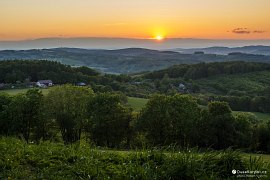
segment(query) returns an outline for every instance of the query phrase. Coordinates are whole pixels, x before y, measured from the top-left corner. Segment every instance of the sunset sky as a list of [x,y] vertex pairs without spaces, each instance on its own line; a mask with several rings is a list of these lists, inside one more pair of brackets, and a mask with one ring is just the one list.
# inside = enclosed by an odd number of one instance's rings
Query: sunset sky
[[136,38],[154,38],[159,36],[169,38],[196,38],[219,39],[270,39],[270,0],[0,0],[0,40],[16,40],[31,39],[51,37],[113,37]]

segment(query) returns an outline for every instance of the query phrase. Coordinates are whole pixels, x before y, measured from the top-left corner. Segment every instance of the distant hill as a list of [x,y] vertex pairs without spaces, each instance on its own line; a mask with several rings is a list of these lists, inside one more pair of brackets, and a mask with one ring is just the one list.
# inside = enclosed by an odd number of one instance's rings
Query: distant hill
[[243,53],[261,55],[270,55],[270,46],[245,46],[243,47],[216,47],[202,48],[184,49],[179,48],[177,49],[172,49],[172,51],[174,51],[184,53],[192,54],[196,52],[203,52],[207,54],[214,54],[225,55],[236,52]]
[[133,48],[146,48],[151,49],[162,50],[180,48],[200,48],[216,46],[233,47],[255,45],[261,45],[270,46],[270,40],[222,40],[204,39],[182,38],[167,38],[162,40],[158,42],[154,39],[147,39],[125,38],[111,38],[93,37],[71,38],[60,38],[55,37],[53,38],[45,38],[29,40],[13,41],[0,41],[0,50],[8,50],[6,49],[17,50],[22,49],[26,50],[36,48],[41,49],[45,48],[68,47],[70,48],[75,47],[89,49],[110,49]]
[[139,48],[132,48],[113,50],[93,50],[74,48],[54,48],[52,49],[42,49],[20,50],[6,50],[0,51],[0,60],[48,60],[60,62],[64,64],[70,65],[75,67],[80,66],[86,66],[100,71],[105,73],[120,74],[135,73],[145,71],[151,71],[163,69],[178,64],[193,64],[203,62],[241,61],[249,61],[270,63],[270,56],[258,55],[239,53],[233,53],[229,55],[201,54],[183,54],[178,52],[168,51],[162,51]]

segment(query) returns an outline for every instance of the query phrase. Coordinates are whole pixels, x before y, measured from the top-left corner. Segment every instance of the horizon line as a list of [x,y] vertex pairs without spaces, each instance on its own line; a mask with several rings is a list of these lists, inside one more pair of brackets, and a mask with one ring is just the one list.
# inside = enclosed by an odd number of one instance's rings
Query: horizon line
[[[0,42],[13,42],[32,41],[49,39],[64,39],[62,40],[69,39],[91,39],[89,38],[96,39],[118,39],[137,40],[150,40],[152,41],[157,39],[153,38],[149,38],[131,37],[113,37],[93,36],[85,36],[79,37],[81,36],[73,37],[63,37],[53,36],[51,37],[44,37],[24,39],[20,39],[12,40],[13,39],[7,40],[1,40],[0,38]],[[270,41],[270,38],[264,39],[240,39],[222,38],[203,38],[185,37],[164,37],[164,39],[160,41],[173,40],[179,39],[188,40],[205,40],[222,41]]]

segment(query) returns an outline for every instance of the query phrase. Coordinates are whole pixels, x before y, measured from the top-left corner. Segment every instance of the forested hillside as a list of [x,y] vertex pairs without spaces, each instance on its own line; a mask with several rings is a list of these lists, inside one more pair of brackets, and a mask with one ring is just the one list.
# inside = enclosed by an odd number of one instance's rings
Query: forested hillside
[[128,75],[113,75],[101,74],[87,67],[72,67],[55,62],[47,61],[18,61],[4,61],[0,62],[0,79],[1,89],[7,89],[11,87],[20,88],[25,88],[29,87],[29,82],[33,82],[44,79],[51,79],[54,83],[59,85],[68,83],[71,84],[76,84],[79,82],[83,82],[92,87],[95,92],[116,92],[127,96],[149,98],[155,93],[161,93],[169,95],[178,93],[191,94],[200,99],[200,104],[205,105],[212,100],[222,100],[228,102],[233,110],[263,112],[265,113],[270,112],[270,101],[269,96],[270,78],[270,64],[237,61],[233,62],[207,63],[203,63],[192,65],[186,65],[186,64],[174,66],[170,68],[150,73],[138,74],[130,76]]
[[165,74],[167,74],[169,78],[177,78],[194,79],[206,78],[212,76],[220,75],[225,74],[223,75],[239,74],[253,72],[268,70],[270,70],[270,64],[251,62],[236,61],[234,62],[222,62],[216,63],[218,62],[210,63],[201,63],[193,65],[183,64],[185,65],[176,65],[164,70],[156,71],[146,74],[145,77],[151,79],[159,79],[163,78]]
[[150,71],[163,69],[178,64],[194,64],[202,62],[212,62],[235,61],[240,61],[238,60],[253,62],[263,62],[270,63],[270,56],[259,55],[238,53],[232,53],[228,55],[204,54],[183,54],[171,51],[161,51],[138,48],[133,48],[114,50],[94,50],[70,48],[57,48],[55,49],[43,49],[21,50],[16,51],[14,50],[10,50],[0,51],[0,60],[16,60],[14,59],[22,60],[26,59],[31,60],[49,60],[61,62],[61,63],[73,66],[85,66],[90,67],[105,73],[109,73],[118,74],[122,73],[127,74],[145,71]]
[[225,101],[229,103],[233,110],[265,112],[270,113],[270,98],[269,94],[270,90],[270,68],[269,64],[245,62],[239,62],[237,62],[203,63],[192,65],[179,65],[166,69],[150,73],[142,74],[143,78],[152,80],[155,88],[162,93],[172,94],[177,92],[193,94],[201,100],[201,104],[205,105],[210,101],[214,100]]
[[22,61],[16,60],[18,61],[0,61],[0,83],[16,83],[17,80],[22,82],[27,79],[35,82],[42,79],[49,79],[53,80],[56,84],[71,83],[75,83],[79,81],[88,80],[90,76],[95,76],[99,74],[98,72],[89,68],[83,67],[73,68],[67,65],[64,65],[58,62],[48,61],[34,61],[20,60]]

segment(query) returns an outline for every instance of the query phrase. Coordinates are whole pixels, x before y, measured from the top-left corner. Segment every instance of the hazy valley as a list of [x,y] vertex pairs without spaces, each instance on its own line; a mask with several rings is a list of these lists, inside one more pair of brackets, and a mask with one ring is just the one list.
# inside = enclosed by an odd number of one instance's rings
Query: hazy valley
[[266,53],[270,47],[250,46],[251,47],[233,48],[231,49],[223,47],[223,51],[216,51],[221,48],[193,49],[186,50],[182,52],[168,51],[162,51],[139,48],[132,48],[112,50],[97,50],[73,48],[36,49],[26,50],[6,50],[0,51],[0,60],[49,60],[61,62],[61,63],[73,66],[85,66],[93,68],[104,73],[121,74],[136,73],[146,71],[158,70],[170,67],[170,66],[180,64],[194,64],[204,62],[244,61],[255,62],[261,62],[270,63],[270,56]]

